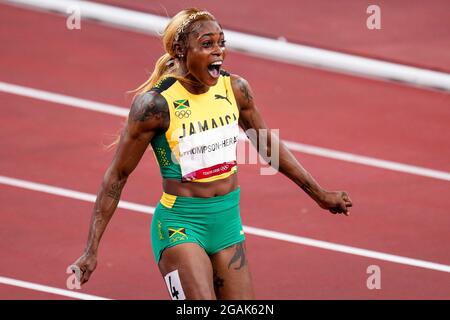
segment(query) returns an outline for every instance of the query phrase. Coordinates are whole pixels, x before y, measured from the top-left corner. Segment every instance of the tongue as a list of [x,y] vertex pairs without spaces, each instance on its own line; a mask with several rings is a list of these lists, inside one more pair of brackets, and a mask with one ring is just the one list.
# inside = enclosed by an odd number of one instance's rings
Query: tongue
[[219,76],[219,72],[216,68],[212,67],[213,68],[208,68],[208,71],[210,75],[214,78],[220,77]]

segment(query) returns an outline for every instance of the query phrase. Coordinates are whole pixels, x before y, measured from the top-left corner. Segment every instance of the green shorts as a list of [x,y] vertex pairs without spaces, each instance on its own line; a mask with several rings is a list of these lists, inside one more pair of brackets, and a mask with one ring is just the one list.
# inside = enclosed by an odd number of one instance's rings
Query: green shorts
[[208,198],[184,197],[171,195],[164,193],[155,210],[151,226],[151,236],[153,252],[158,264],[162,253],[167,248],[183,243],[196,243],[200,246],[210,255],[216,253],[225,248],[245,240],[239,209],[240,189],[237,189],[225,195]]

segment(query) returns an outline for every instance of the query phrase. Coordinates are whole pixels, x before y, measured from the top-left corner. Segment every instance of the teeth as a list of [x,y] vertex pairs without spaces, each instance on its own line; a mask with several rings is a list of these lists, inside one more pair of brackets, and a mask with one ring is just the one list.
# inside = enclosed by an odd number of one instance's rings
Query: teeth
[[217,61],[212,63],[210,64],[212,65],[222,65],[222,61]]

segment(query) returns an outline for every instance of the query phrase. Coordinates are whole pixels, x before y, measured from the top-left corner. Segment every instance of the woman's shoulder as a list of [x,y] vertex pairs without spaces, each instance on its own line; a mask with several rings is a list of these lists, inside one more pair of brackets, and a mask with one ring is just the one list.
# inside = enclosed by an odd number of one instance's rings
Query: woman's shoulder
[[235,74],[230,74],[231,82],[232,89],[237,101],[239,106],[245,105],[253,101],[253,94],[249,84],[247,80],[243,77],[239,75]]
[[249,85],[248,81],[243,77],[240,75],[232,73],[228,73],[228,75],[230,78],[230,80],[234,90],[240,90],[240,88],[244,87],[248,87]]
[[150,90],[136,95],[133,100],[129,115],[129,119],[133,120],[135,123],[139,123],[140,130],[145,131],[160,131],[164,132],[168,127],[170,119],[168,104],[165,98],[159,93],[153,90]]
[[152,110],[152,112],[167,112],[168,108],[166,99],[158,92],[152,89],[151,90],[138,94],[134,97],[132,106],[141,110],[142,111],[147,111]]

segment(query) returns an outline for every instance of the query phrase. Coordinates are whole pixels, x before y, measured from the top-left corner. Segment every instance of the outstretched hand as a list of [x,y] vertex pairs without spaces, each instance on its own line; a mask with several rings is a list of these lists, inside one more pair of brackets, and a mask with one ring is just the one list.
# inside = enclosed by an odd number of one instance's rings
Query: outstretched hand
[[71,266],[73,272],[78,275],[76,271],[76,269],[80,270],[79,275],[79,279],[77,279],[81,285],[82,285],[88,281],[92,273],[95,269],[97,265],[97,259],[96,255],[91,255],[83,254],[80,258],[75,261]]
[[352,202],[348,195],[345,191],[325,191],[317,202],[318,202],[319,206],[324,209],[329,211],[334,214],[339,214],[343,213],[347,216],[350,215],[348,208],[352,207]]

